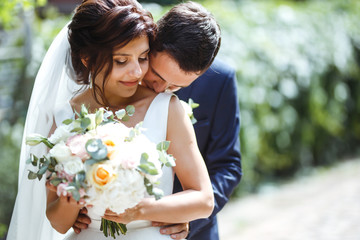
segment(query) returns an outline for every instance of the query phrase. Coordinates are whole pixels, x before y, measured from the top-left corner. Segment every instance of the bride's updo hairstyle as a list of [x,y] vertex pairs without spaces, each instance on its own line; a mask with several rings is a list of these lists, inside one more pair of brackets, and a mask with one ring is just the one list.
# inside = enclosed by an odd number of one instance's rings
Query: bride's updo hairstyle
[[[142,8],[140,4],[135,0],[84,0],[81,5],[77,8],[69,26],[69,41],[71,49],[71,56],[72,64],[76,77],[75,81],[79,84],[86,85],[93,85],[92,90],[97,102],[103,105],[108,103],[105,98],[104,89],[105,83],[113,67],[113,58],[112,56],[114,49],[122,47],[134,39],[141,36],[148,36],[151,45],[156,32],[156,26],[150,13]],[[104,80],[101,86],[95,85],[94,80],[101,70],[106,66]],[[97,97],[96,93],[101,96],[101,103]],[[82,59],[85,60],[83,64]]]

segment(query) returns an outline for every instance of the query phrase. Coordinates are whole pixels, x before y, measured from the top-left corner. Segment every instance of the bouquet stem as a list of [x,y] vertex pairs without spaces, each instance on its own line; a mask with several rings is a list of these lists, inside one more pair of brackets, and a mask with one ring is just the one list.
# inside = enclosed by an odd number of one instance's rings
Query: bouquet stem
[[124,224],[115,222],[108,220],[102,218],[101,223],[100,230],[103,231],[104,234],[107,238],[110,234],[115,240],[115,231],[119,236],[121,232],[121,234],[125,235],[127,231],[126,225]]

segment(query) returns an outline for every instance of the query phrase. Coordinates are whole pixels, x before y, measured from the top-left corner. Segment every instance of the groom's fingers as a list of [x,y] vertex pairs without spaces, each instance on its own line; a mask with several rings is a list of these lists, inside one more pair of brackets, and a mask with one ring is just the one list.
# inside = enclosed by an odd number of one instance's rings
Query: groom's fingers
[[81,232],[81,229],[78,228],[74,226],[72,227],[75,233],[78,234]]
[[157,226],[163,225],[160,230],[160,233],[166,235],[171,235],[169,236],[173,239],[181,239],[185,238],[188,234],[189,230],[189,226],[188,223],[175,224],[171,225],[165,225],[165,226],[161,223],[156,223],[152,225],[159,225]]
[[181,232],[176,234],[172,234],[169,236],[173,239],[179,240],[184,239],[187,237],[188,233],[187,231],[183,231]]
[[78,222],[75,222],[73,226],[75,231],[75,228],[79,229],[81,231],[83,229],[87,229],[88,225],[88,224],[80,222],[76,221]]
[[[76,222],[76,223],[83,224],[80,226],[86,225],[86,226],[90,224],[91,223],[91,219],[86,215],[80,214],[77,219]],[[82,228],[84,227],[79,227]]]

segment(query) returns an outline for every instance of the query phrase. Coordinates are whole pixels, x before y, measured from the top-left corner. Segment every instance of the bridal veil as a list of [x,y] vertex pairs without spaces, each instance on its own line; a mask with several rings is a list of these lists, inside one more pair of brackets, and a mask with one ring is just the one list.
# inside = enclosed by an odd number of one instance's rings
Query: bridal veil
[[37,133],[47,137],[54,122],[54,111],[71,98],[80,87],[72,80],[73,73],[70,54],[70,48],[68,40],[68,25],[66,25],[57,36],[52,43],[45,56],[36,77],[28,109],[22,142],[19,166],[18,193],[7,237],[8,240],[23,240],[27,239],[32,240],[51,240],[63,239],[64,235],[57,233],[51,226],[45,214],[46,208],[46,190],[44,177],[41,181],[35,180],[28,180],[27,176],[30,166],[26,162],[32,152],[37,156],[41,156],[47,153],[46,147],[41,144],[41,146],[32,147],[25,145],[25,140],[26,136],[32,133]]

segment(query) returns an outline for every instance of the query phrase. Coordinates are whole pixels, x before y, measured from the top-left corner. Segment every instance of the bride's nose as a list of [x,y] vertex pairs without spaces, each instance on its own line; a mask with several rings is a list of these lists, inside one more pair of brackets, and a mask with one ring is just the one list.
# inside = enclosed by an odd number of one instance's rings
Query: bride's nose
[[139,78],[141,77],[143,72],[141,67],[139,63],[140,62],[134,62],[131,66],[130,70],[129,71],[129,75],[134,78]]

